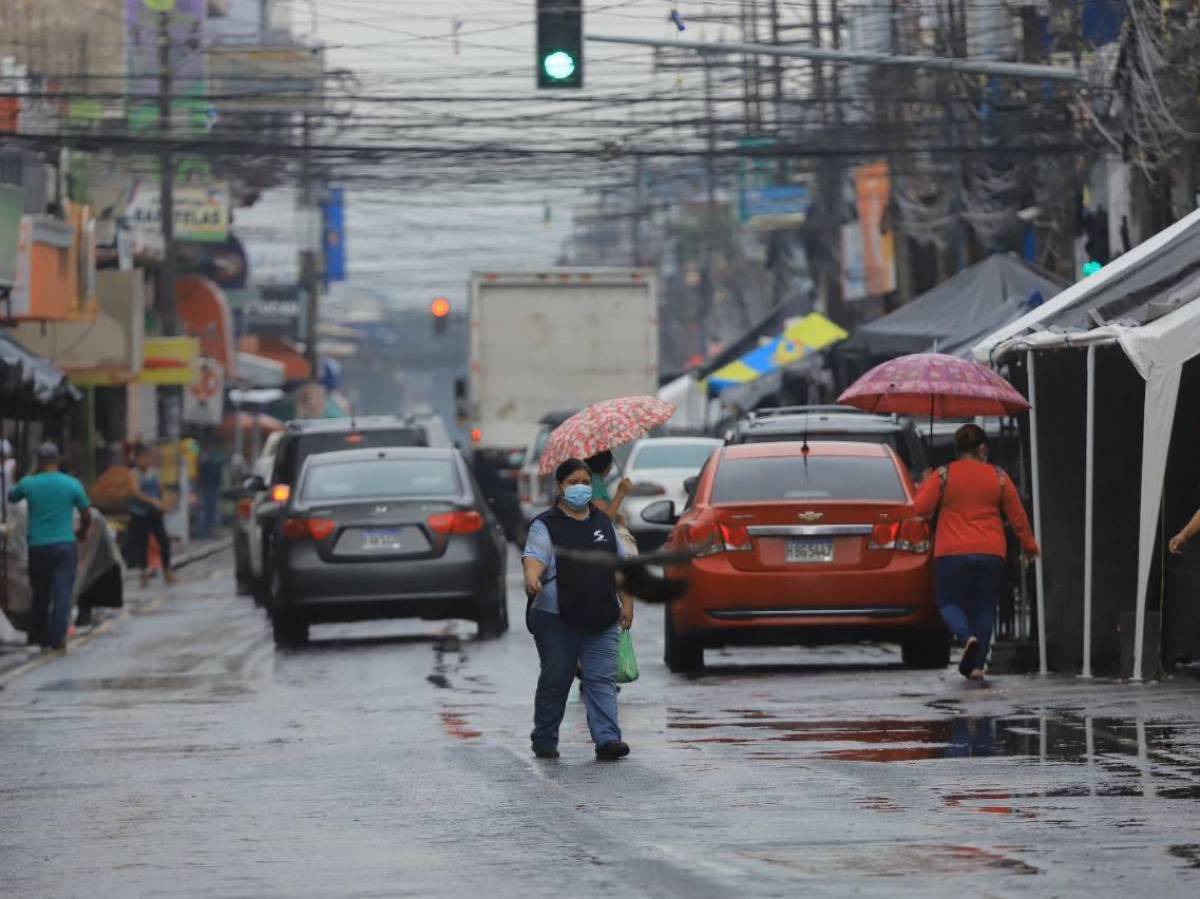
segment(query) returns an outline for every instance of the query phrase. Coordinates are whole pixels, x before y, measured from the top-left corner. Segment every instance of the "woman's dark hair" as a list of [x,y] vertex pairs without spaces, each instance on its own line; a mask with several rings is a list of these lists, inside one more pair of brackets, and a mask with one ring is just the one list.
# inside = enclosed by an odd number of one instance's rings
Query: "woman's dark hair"
[[560,484],[569,477],[577,472],[581,471],[590,472],[588,464],[581,460],[572,458],[563,462],[556,468],[555,475],[555,481]]
[[958,455],[972,454],[987,442],[986,434],[980,426],[972,423],[964,425],[955,432],[955,445]]
[[586,461],[588,468],[593,472],[597,474],[602,474],[607,471],[613,461],[613,456],[611,451],[606,450],[589,457]]

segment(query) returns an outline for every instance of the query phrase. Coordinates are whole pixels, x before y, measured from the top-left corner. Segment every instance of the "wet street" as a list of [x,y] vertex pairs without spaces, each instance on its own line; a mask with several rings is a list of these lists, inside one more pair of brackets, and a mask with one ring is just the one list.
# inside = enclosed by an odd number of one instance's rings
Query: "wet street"
[[0,678],[0,892],[7,896],[688,896],[1196,896],[1200,888],[1200,687],[1192,676],[1140,687],[1063,678],[999,677],[990,691],[964,687],[955,673],[905,672],[893,647],[709,652],[710,672],[694,680],[670,675],[663,668],[661,610],[642,606],[634,629],[643,678],[622,692],[622,723],[634,755],[617,765],[594,761],[579,702],[569,705],[560,762],[536,761],[527,749],[536,656],[521,621],[519,582],[510,578],[513,631],[498,641],[478,642],[472,624],[425,622],[315,628],[308,649],[277,653],[262,612],[234,593],[228,553],[186,569],[182,585],[61,658]]

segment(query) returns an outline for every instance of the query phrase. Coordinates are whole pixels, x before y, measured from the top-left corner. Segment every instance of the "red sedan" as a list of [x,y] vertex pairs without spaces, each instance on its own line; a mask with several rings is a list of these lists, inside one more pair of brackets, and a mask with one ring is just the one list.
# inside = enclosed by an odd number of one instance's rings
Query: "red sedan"
[[[816,442],[751,444],[725,447],[714,452],[697,481],[691,503],[679,518],[669,541],[672,546],[712,544],[711,552],[667,573],[690,581],[687,594],[668,608],[665,618],[665,661],[672,672],[701,670],[704,648],[748,644],[810,644],[874,639],[899,641],[909,667],[944,667],[949,661],[949,642],[935,604],[930,526],[914,509],[915,490],[909,474],[890,447],[866,443]],[[643,513],[649,519],[672,520],[675,510],[665,501]]]

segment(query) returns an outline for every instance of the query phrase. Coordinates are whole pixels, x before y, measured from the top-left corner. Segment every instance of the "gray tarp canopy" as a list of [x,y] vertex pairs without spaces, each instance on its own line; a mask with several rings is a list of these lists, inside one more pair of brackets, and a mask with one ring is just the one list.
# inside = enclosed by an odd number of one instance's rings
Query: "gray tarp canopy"
[[932,350],[954,353],[957,348],[963,356],[982,337],[1015,320],[1041,301],[1047,300],[1059,293],[1065,285],[1051,275],[1030,265],[1015,254],[995,254],[968,268],[893,312],[858,328],[854,334],[839,350],[875,357],[889,357]]
[[57,411],[81,399],[79,391],[71,385],[64,373],[46,360],[34,354],[6,336],[0,334],[0,401],[10,406],[22,407],[26,406],[39,407],[45,411]]

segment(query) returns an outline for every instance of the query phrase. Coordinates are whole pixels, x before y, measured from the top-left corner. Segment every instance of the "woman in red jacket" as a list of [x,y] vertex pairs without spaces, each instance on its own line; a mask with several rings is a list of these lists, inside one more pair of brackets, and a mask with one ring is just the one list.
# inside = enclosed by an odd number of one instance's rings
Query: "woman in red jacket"
[[965,677],[981,681],[990,649],[996,605],[1004,583],[1006,544],[1002,515],[1012,525],[1027,556],[1039,555],[1039,549],[1017,491],[1004,471],[987,463],[988,450],[985,432],[976,424],[962,426],[954,435],[958,460],[926,479],[919,490],[916,502],[917,513],[928,517],[938,513],[935,541],[937,603],[946,625],[963,648],[959,669]]

